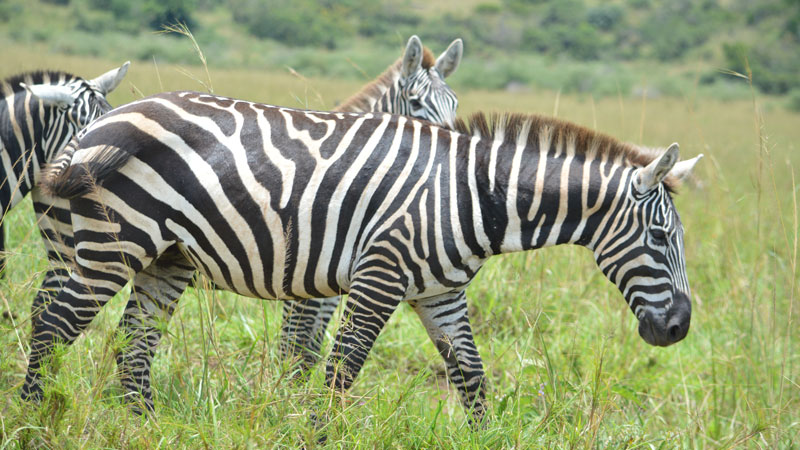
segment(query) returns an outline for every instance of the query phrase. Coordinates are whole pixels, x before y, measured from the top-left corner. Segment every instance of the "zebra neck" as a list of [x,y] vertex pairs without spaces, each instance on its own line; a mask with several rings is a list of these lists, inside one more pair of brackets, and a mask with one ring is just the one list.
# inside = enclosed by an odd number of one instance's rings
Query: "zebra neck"
[[37,183],[41,167],[46,164],[52,153],[52,147],[62,140],[62,135],[66,132],[71,134],[70,125],[61,120],[51,120],[52,115],[56,113],[54,108],[40,108],[38,104],[27,104],[23,94],[6,97],[0,106],[0,152],[2,150],[3,184],[0,188],[0,201],[4,211],[20,202]]
[[334,110],[341,112],[384,112],[391,113],[395,112],[394,103],[400,77],[401,61],[399,59],[382,74],[358,92],[346,100],[340,103]]
[[540,146],[504,144],[497,141],[477,146],[473,154],[476,159],[472,176],[476,182],[480,211],[480,218],[485,232],[486,244],[492,254],[516,252],[570,243],[585,246],[592,249],[601,230],[611,225],[612,213],[620,208],[620,198],[625,198],[625,190],[633,169],[605,159],[600,160],[590,157],[583,151],[560,142],[549,143],[539,139]]

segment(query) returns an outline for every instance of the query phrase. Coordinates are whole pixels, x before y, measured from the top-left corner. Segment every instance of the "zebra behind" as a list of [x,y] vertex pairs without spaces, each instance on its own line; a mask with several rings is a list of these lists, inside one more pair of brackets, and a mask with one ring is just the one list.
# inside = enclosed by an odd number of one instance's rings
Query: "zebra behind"
[[76,133],[90,122],[112,109],[104,97],[117,87],[127,72],[130,63],[126,63],[90,81],[64,72],[44,71],[20,74],[0,82],[0,176],[0,271],[5,267],[4,249],[4,219],[7,212],[21,201],[30,191],[41,232],[47,250],[50,267],[44,278],[41,288],[33,301],[33,311],[39,311],[51,291],[59,289],[61,284],[68,276],[65,266],[71,259],[71,235],[66,240],[55,235],[47,217],[68,216],[68,203],[62,200],[46,197],[37,187],[41,170],[58,150],[62,149]]
[[[37,320],[22,397],[38,399],[42,394],[40,371],[56,342],[72,343],[112,296],[133,277],[138,296],[178,299],[196,269],[219,285],[248,297],[290,300],[350,293],[326,371],[327,384],[346,392],[359,372],[379,332],[402,300],[413,306],[445,362],[449,375],[473,421],[480,421],[485,411],[485,376],[469,323],[465,289],[489,256],[573,242],[591,250],[601,271],[618,287],[639,323],[639,333],[648,344],[666,346],[685,338],[690,325],[691,303],[683,251],[683,229],[669,191],[689,172],[699,157],[678,163],[678,145],[673,143],[660,157],[576,125],[534,115],[488,116],[479,114],[449,130],[403,116],[302,111],[189,92],[159,94],[116,109],[87,127],[77,147],[68,146],[50,167],[45,185],[55,195],[69,198],[75,236],[76,267],[66,285]],[[164,314],[151,302],[148,314]]]
[[[456,95],[444,80],[457,69],[464,51],[461,39],[455,39],[436,60],[428,49],[423,47],[417,35],[408,40],[403,56],[390,66],[379,77],[356,94],[335,108],[336,112],[385,112],[405,115],[421,119],[450,128],[454,125],[458,103]],[[299,358],[302,370],[307,370],[317,362],[327,326],[340,301],[340,296],[318,299],[309,299],[303,302],[284,302],[283,307],[283,321],[281,333],[281,353],[288,358]],[[149,366],[149,361],[144,363]]]

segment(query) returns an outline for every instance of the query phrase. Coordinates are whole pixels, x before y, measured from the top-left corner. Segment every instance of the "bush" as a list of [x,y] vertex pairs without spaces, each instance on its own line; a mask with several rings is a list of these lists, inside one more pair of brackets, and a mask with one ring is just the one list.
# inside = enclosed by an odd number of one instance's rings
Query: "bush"
[[474,11],[476,14],[485,15],[499,14],[503,10],[499,4],[489,3],[481,3],[476,5]]
[[787,101],[787,107],[792,111],[800,113],[800,89],[796,88],[788,94]]
[[16,17],[22,12],[23,8],[23,3],[19,1],[6,1],[0,0],[0,23],[9,22]]
[[[191,28],[197,25],[190,14],[196,4],[196,0],[147,0],[136,2],[132,2],[128,0],[83,0],[87,4],[79,3],[76,9],[79,28],[88,31],[97,31],[105,29],[113,29],[131,34],[135,34],[144,27],[154,30],[161,30],[164,25],[183,23]],[[101,23],[104,17],[109,14],[113,17],[113,21]]]
[[748,64],[753,75],[753,84],[763,92],[770,94],[784,94],[796,88],[800,88],[800,78],[796,77],[800,70],[800,59],[797,54],[796,46],[789,42],[773,42],[768,45],[761,45],[751,49],[741,42],[723,44],[723,52],[727,68],[746,75]]
[[340,33],[340,23],[328,8],[310,0],[231,0],[235,21],[244,25],[248,32],[254,36],[261,38],[268,38],[293,46],[322,46],[330,49],[335,48],[337,38]]
[[150,0],[142,2],[142,8],[148,25],[155,30],[159,30],[165,25],[171,25],[181,23],[186,25],[190,28],[194,28],[195,24],[190,12],[194,9],[195,0]]
[[624,11],[619,5],[601,5],[590,9],[587,13],[587,22],[596,28],[604,31],[608,31],[614,28],[622,22],[624,17]]

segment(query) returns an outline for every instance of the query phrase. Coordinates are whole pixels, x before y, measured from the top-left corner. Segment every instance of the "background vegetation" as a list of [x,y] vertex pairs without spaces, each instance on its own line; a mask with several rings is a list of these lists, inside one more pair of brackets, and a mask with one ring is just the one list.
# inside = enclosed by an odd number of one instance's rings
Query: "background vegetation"
[[[17,401],[26,365],[30,304],[46,265],[30,202],[18,207],[8,219],[9,271],[0,286],[0,448],[258,448],[316,446],[317,433],[309,424],[310,411],[331,410],[327,447],[370,448],[797,448],[800,443],[800,352],[798,348],[798,180],[800,115],[784,108],[797,98],[761,86],[799,55],[786,36],[797,2],[709,2],[703,14],[688,13],[672,22],[702,36],[676,56],[657,55],[657,42],[643,37],[634,54],[604,40],[647,29],[644,24],[678,6],[645,0],[607,4],[585,2],[580,17],[600,35],[596,60],[555,46],[536,50],[485,37],[535,18],[542,29],[550,2],[437,2],[421,9],[416,3],[375,4],[358,11],[346,2],[296,3],[298,8],[315,6],[320,29],[338,32],[331,43],[312,40],[300,47],[251,36],[245,19],[233,19],[255,5],[198,0],[183,8],[209,61],[211,82],[216,93],[289,106],[330,108],[398,57],[409,33],[416,32],[437,52],[456,36],[466,36],[465,61],[452,80],[460,99],[460,115],[483,109],[554,114],[630,141],[659,147],[678,140],[684,158],[705,152],[696,177],[675,197],[686,231],[687,268],[693,291],[693,325],[685,341],[666,349],[649,347],[637,336],[636,323],[617,291],[596,268],[588,251],[571,246],[494,258],[469,289],[476,339],[490,379],[490,422],[485,430],[470,431],[455,393],[444,380],[444,366],[414,313],[401,307],[384,330],[345,405],[330,405],[319,366],[308,384],[292,383],[276,351],[281,305],[191,288],[184,296],[155,359],[153,385],[158,412],[148,420],[132,416],[121,402],[113,355],[122,342],[115,331],[127,294],[119,295],[72,348],[62,354],[46,400],[40,408]],[[50,66],[92,77],[128,59],[135,59],[129,75],[110,99],[115,106],[166,89],[205,89],[206,77],[188,40],[151,32],[153,17],[171,2],[140,2],[114,20],[114,2],[99,10],[88,1],[30,3],[0,2],[2,53],[0,76]],[[744,51],[754,72],[752,90],[746,78],[724,75],[719,69],[745,72]],[[81,29],[77,14],[98,18],[99,28]],[[366,22],[356,14],[388,15],[384,22]],[[752,56],[763,51],[786,51],[786,58]],[[447,20],[473,20],[445,33]],[[506,84],[494,84],[494,76],[507,76]]]
[[795,100],[784,105],[795,107],[800,91],[800,0],[613,0],[445,0],[432,3],[415,0],[381,1],[337,0],[141,0],[0,0],[0,45],[43,43],[49,51],[67,54],[178,63],[194,63],[182,40],[155,34],[166,23],[182,22],[190,26],[214,66],[275,70],[288,65],[306,76],[316,75],[358,79],[381,70],[386,63],[379,57],[403,44],[410,34],[419,34],[427,45],[442,50],[454,37],[464,37],[467,59],[455,82],[457,88],[514,89],[540,88],[604,96],[635,94],[685,96],[697,90],[720,98],[747,98],[748,90],[720,68],[746,73],[745,59],[753,70],[755,87],[766,94],[791,94]]

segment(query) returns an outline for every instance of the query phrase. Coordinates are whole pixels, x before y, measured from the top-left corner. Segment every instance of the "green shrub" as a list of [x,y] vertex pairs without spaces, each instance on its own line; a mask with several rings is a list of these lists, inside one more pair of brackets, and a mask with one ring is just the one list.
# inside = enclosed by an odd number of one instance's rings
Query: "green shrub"
[[723,44],[723,51],[726,68],[746,75],[748,64],[753,76],[752,83],[763,92],[771,94],[785,94],[791,90],[800,87],[800,79],[797,75],[800,71],[800,57],[798,57],[797,48],[792,42],[784,42],[778,41],[751,48],[740,42]]
[[474,13],[484,15],[498,14],[503,10],[499,4],[491,3],[480,3],[475,6]]
[[795,88],[788,94],[787,99],[787,105],[789,110],[800,113],[800,89]]
[[23,2],[16,0],[0,0],[0,23],[10,22],[10,21],[18,16],[22,12],[23,8]]
[[293,46],[322,46],[330,49],[335,48],[337,38],[340,32],[339,27],[340,23],[326,7],[310,0],[231,0],[234,18],[239,23],[243,24],[249,33],[260,38],[268,38]]
[[624,16],[624,10],[620,6],[611,4],[613,5],[601,5],[589,9],[587,13],[587,19],[588,23],[601,30],[608,31],[613,29],[623,22]]

